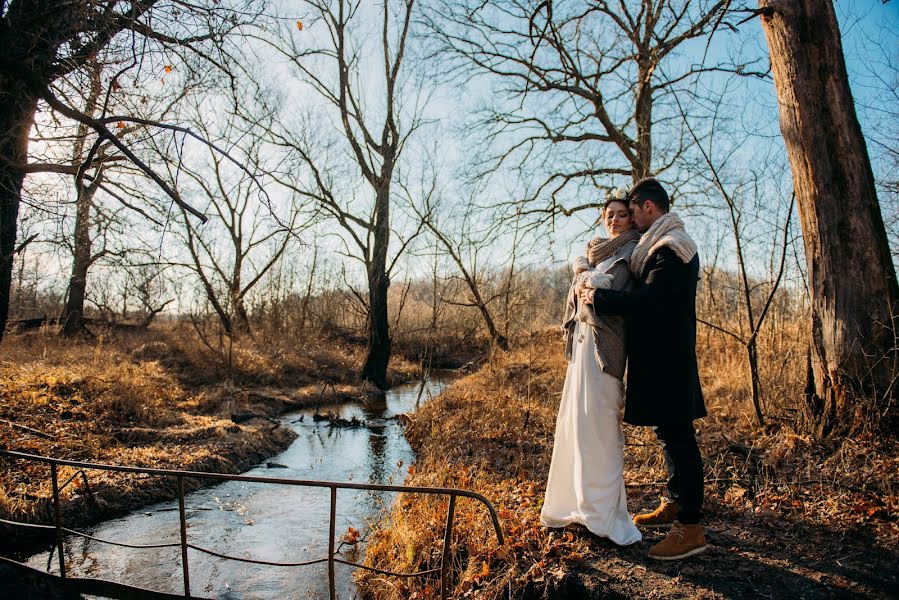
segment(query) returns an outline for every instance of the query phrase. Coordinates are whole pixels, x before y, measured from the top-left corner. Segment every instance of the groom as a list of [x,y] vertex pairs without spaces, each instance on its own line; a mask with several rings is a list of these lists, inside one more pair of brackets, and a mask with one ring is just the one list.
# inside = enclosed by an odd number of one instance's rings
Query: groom
[[630,257],[630,269],[638,283],[631,291],[583,290],[580,297],[585,304],[592,304],[596,313],[628,316],[627,345],[628,364],[624,421],[633,425],[652,426],[663,447],[668,474],[668,495],[655,511],[634,517],[637,526],[652,528],[671,526],[669,534],[649,550],[649,557],[662,560],[677,560],[703,552],[707,546],[700,519],[703,497],[703,467],[692,421],[706,415],[696,360],[696,323],[695,300],[699,269],[696,245],[686,232],[682,221],[669,210],[669,196],[657,180],[650,178],[639,181],[627,195],[636,227],[644,235]]

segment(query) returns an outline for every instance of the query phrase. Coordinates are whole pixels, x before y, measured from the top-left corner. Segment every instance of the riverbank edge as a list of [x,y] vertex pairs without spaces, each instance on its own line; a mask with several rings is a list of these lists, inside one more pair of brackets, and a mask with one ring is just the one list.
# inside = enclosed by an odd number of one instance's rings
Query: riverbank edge
[[[257,466],[288,448],[298,435],[276,419],[294,412],[321,407],[332,407],[365,400],[367,396],[380,393],[366,385],[322,383],[308,388],[320,388],[319,392],[296,396],[273,394],[270,388],[242,390],[257,398],[245,411],[232,415],[232,423],[219,427],[215,436],[200,441],[213,453],[199,460],[184,462],[177,462],[177,446],[173,449],[167,469],[208,473],[241,474]],[[81,486],[78,492],[62,500],[60,505],[62,525],[73,530],[88,528],[104,521],[117,518],[149,505],[177,498],[177,483],[174,477],[151,476],[119,477],[88,488]],[[0,535],[5,540],[0,556],[18,559],[46,549],[55,542],[55,532],[0,524]],[[38,500],[44,506],[35,510],[34,515],[25,521],[31,524],[53,525],[52,497]],[[187,493],[217,482],[186,477],[184,484]],[[407,374],[392,373],[392,386],[416,382]],[[21,449],[4,443],[3,448],[12,451]]]

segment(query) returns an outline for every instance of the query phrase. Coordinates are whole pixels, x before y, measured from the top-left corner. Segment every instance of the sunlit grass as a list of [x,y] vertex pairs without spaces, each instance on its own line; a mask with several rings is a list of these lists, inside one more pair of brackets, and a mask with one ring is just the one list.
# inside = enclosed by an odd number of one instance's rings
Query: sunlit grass
[[[345,342],[305,335],[302,343],[284,336],[280,339],[250,338],[232,343],[227,349],[208,343],[190,327],[160,327],[143,332],[113,332],[82,340],[66,340],[49,331],[7,335],[0,347],[0,438],[5,449],[83,461],[151,467],[231,472],[242,470],[282,449],[294,435],[264,419],[232,421],[232,414],[271,417],[287,408],[331,402],[359,394],[358,370],[365,349]],[[93,518],[173,494],[173,482],[161,479],[90,471],[87,486],[80,476],[62,491],[63,509],[68,519]],[[0,458],[0,517],[49,522],[51,492],[48,466]],[[398,358],[391,367],[390,378],[396,382],[416,376],[419,366]],[[60,470],[60,484],[73,475],[65,467]]]
[[[478,372],[460,381],[413,415],[406,434],[419,453],[407,479],[408,484],[458,487],[475,490],[495,502],[509,543],[498,548],[486,511],[477,503],[466,500],[459,502],[452,551],[454,573],[452,598],[472,593],[478,598],[497,599],[541,589],[581,564],[590,551],[584,538],[568,532],[560,533],[540,527],[539,516],[552,449],[552,435],[566,367],[557,330],[548,330],[523,338],[511,352],[497,355]],[[899,546],[899,528],[895,520],[899,507],[899,454],[891,444],[868,438],[818,442],[796,432],[791,426],[805,382],[805,362],[797,349],[804,333],[802,323],[791,323],[777,345],[766,341],[760,347],[766,427],[755,423],[744,351],[734,340],[720,334],[699,336],[698,355],[709,417],[696,422],[706,466],[707,513],[711,517],[731,509],[764,518],[771,516],[837,526],[865,526]],[[400,500],[372,538],[366,558],[368,565],[401,572],[439,568],[446,502],[424,497]],[[626,426],[625,476],[633,511],[660,495],[666,472],[660,449],[651,428]],[[368,598],[435,598],[436,579],[401,580],[361,571],[356,574]]]

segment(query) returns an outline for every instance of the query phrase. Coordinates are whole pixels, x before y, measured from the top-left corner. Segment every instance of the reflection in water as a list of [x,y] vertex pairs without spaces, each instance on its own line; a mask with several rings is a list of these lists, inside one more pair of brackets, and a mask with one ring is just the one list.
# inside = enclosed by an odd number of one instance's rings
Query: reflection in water
[[368,482],[373,483],[385,484],[385,463],[387,440],[385,433],[384,418],[388,416],[387,395],[371,397],[365,402],[362,408],[365,419],[369,426],[370,433],[368,437],[369,455],[370,459],[369,463],[370,469],[368,475]]
[[[185,500],[189,543],[223,554],[276,562],[300,562],[328,556],[329,489],[239,482],[228,482],[190,493]],[[419,384],[397,387],[380,400],[372,399],[363,404],[319,408],[349,420],[354,417],[366,421],[367,427],[335,428],[311,418],[314,409],[288,415],[282,421],[300,435],[287,450],[270,460],[288,466],[273,472],[263,466],[252,469],[248,474],[271,477],[380,483],[402,483],[408,463],[415,459],[395,415],[413,410],[418,396]],[[260,598],[328,598],[327,563],[303,567],[271,567],[228,561],[190,549],[189,558],[192,594],[208,597],[241,599]],[[157,549],[125,549],[74,537],[65,540],[67,568],[74,576],[102,578],[165,592],[183,592],[180,547]],[[100,525],[89,533],[99,538],[135,544],[178,543],[180,539],[177,500],[154,505]],[[392,504],[396,494],[381,494],[370,491],[340,490],[337,496],[337,531],[339,536],[351,526],[363,532],[382,509]],[[347,599],[357,596],[349,566],[337,565],[338,596]],[[363,555],[362,545],[342,548],[344,559],[358,561]],[[30,565],[46,569],[48,554],[44,552],[29,559]],[[429,382],[426,397],[438,393],[444,382]],[[59,566],[53,561],[51,571]]]

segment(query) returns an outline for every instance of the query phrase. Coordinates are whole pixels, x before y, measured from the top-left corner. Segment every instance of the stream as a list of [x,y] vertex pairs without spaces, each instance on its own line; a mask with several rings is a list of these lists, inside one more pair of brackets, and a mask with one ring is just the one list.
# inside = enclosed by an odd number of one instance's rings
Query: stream
[[[411,411],[444,388],[449,380],[434,378],[428,381],[419,399],[420,383],[400,385],[386,393],[386,400],[322,407],[284,414],[281,422],[299,435],[287,450],[245,473],[256,476],[401,485],[414,456],[397,415]],[[300,562],[328,556],[329,489],[231,481],[193,491],[185,499],[188,542],[222,554],[275,562]],[[188,553],[192,595],[226,599],[274,598],[328,598],[327,563],[295,567],[273,567],[226,560],[190,549]],[[70,535],[65,541],[66,567],[71,576],[106,579],[163,592],[183,593],[181,548],[135,549],[117,547]],[[121,518],[104,522],[85,531],[96,538],[133,544],[180,542],[177,499],[148,506]],[[397,494],[364,490],[338,490],[336,530],[338,537],[352,527],[361,532],[362,542],[353,547],[343,546],[342,558],[355,562],[363,561],[368,525],[392,505]],[[342,600],[359,597],[350,566],[336,564],[337,594]],[[333,427],[326,420],[314,421],[315,412],[335,414],[344,419],[365,421],[365,426]],[[46,570],[49,553],[43,552],[28,559],[29,565]],[[58,562],[53,559],[50,572],[58,573]]]

